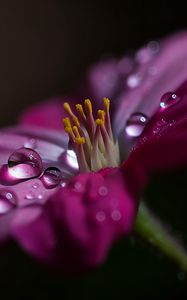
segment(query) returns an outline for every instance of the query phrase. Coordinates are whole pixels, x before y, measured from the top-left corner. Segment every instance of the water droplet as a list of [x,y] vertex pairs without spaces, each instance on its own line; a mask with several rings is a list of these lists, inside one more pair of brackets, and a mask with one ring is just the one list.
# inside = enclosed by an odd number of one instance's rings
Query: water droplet
[[41,174],[43,167],[41,158],[37,152],[29,148],[20,148],[11,154],[8,160],[8,169],[9,173],[13,178],[22,179],[27,179],[39,176]]
[[4,190],[0,190],[0,214],[4,214],[7,213],[16,207],[17,202],[17,198],[16,197],[12,192]]
[[106,196],[108,194],[108,190],[107,187],[103,186],[101,186],[98,191],[99,195],[104,196]]
[[63,181],[60,183],[61,187],[65,187],[67,184],[67,182],[65,181]]
[[32,139],[28,139],[24,144],[24,147],[27,148],[31,148],[32,149],[36,148],[37,144],[37,140],[33,138],[30,138]]
[[79,191],[81,190],[82,186],[83,185],[79,182],[77,182],[74,184],[74,188]]
[[106,215],[105,212],[102,211],[98,211],[96,214],[96,220],[100,222],[102,222],[106,219]]
[[43,199],[43,195],[41,194],[40,194],[36,197],[40,200]]
[[129,76],[128,75],[127,82],[127,86],[130,88],[134,88],[139,86],[142,79],[143,78],[139,75],[141,74],[133,74]]
[[65,171],[67,171],[71,173],[76,173],[74,172],[78,171],[79,167],[76,154],[75,153],[73,150],[67,149],[69,150],[64,151],[62,154],[60,159],[62,164],[64,167]]
[[181,99],[181,98],[174,93],[172,92],[168,92],[166,93],[161,97],[160,106],[163,109],[167,108],[174,104],[178,103]]
[[117,210],[113,210],[111,214],[112,219],[115,221],[119,221],[121,218],[121,212],[120,211],[116,209]]
[[39,183],[35,183],[31,186],[35,189],[37,189],[39,187]]
[[41,179],[44,185],[47,189],[51,189],[56,187],[60,184],[61,178],[61,172],[58,168],[54,167],[51,167],[47,168],[44,172],[43,177],[42,175]]
[[36,196],[34,192],[33,191],[29,191],[25,196],[24,198],[28,200],[32,200],[36,198]]
[[132,137],[136,137],[140,135],[143,131],[145,125],[147,121],[147,117],[144,115],[140,113],[134,113],[136,114],[132,114],[130,118],[129,118],[127,122],[126,127],[125,129],[127,134]]

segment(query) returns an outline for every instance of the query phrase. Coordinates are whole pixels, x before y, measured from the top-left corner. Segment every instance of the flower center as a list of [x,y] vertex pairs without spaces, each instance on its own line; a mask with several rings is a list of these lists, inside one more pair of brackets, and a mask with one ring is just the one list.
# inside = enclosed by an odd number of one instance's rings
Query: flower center
[[76,104],[75,107],[77,115],[73,112],[68,102],[64,103],[64,107],[65,111],[69,114],[70,118],[64,118],[63,121],[65,130],[68,134],[70,139],[71,146],[76,153],[79,166],[79,170],[82,172],[91,171],[96,171],[102,168],[109,167],[114,167],[118,166],[120,162],[119,149],[118,142],[114,138],[111,123],[109,109],[110,111],[110,100],[107,98],[103,98],[103,110],[97,110],[97,119],[94,119],[91,100],[87,99],[84,102],[84,107],[80,104]]

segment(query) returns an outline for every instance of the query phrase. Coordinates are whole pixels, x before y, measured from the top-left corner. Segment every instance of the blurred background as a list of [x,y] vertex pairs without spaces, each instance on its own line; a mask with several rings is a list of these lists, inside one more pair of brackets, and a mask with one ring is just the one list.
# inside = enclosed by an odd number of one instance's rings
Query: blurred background
[[[148,41],[160,38],[175,31],[187,28],[186,9],[181,3],[161,0],[153,1],[144,0],[140,1],[104,1],[42,0],[0,0],[0,125],[5,126],[14,123],[19,115],[29,104],[33,104],[52,96],[67,93],[76,88],[83,77],[87,67],[105,55],[121,56],[126,52],[136,49]],[[132,237],[119,243],[112,250],[107,262],[104,266],[88,275],[80,278],[67,278],[60,274],[54,274],[44,269],[21,252],[16,246],[12,244],[0,250],[0,279],[1,295],[8,299],[12,297],[22,299],[72,299],[76,298],[87,299],[111,299],[115,298],[132,299],[157,299],[187,299],[187,282],[185,274],[153,249]],[[172,174],[166,178],[155,178],[146,193],[149,205],[153,207],[158,214],[180,234],[179,238],[185,241],[187,230],[186,214],[187,210],[185,184],[186,172],[178,174]]]

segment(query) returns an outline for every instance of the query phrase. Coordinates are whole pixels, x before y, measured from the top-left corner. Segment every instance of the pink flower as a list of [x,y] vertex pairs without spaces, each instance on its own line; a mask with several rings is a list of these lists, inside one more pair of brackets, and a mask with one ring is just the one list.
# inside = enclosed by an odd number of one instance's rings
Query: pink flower
[[[186,65],[187,33],[180,33],[163,41],[159,44],[155,42],[150,43],[136,53],[134,59],[127,57],[100,63],[89,71],[83,91],[78,93],[76,99],[81,95],[93,96],[96,100],[95,107],[99,107],[101,98],[107,95],[112,99],[112,109],[113,131],[110,124],[109,101],[104,99],[104,110],[99,111],[95,122],[93,118],[91,102],[86,99],[84,108],[80,105],[76,106],[79,119],[71,110],[66,102],[65,108],[72,119],[64,118],[65,131],[70,135],[69,151],[67,134],[61,129],[60,120],[63,115],[61,109],[63,100],[59,99],[36,106],[25,113],[21,118],[21,126],[1,131],[0,158],[1,167],[0,174],[1,178],[0,217],[0,239],[14,238],[29,253],[45,263],[70,272],[95,266],[103,262],[113,242],[131,232],[137,212],[140,196],[150,173],[158,169],[163,171],[167,168],[180,167],[186,159],[185,132],[185,112],[187,93],[185,83],[180,89],[175,89],[187,78]],[[159,104],[162,93],[172,91],[162,98],[160,109]],[[173,148],[167,148],[166,142],[170,144]],[[116,140],[114,136],[118,138],[120,151]],[[135,144],[134,151],[128,151]],[[168,149],[173,149],[168,156]],[[82,173],[78,172],[78,165]]]

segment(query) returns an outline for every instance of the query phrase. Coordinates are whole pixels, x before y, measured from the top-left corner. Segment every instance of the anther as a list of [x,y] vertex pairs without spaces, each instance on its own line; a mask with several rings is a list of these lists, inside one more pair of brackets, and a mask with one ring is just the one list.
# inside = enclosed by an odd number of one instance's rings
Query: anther
[[88,114],[92,114],[92,104],[90,100],[89,99],[85,99],[84,103],[85,109]]
[[110,100],[109,99],[105,97],[103,100],[105,110],[107,111],[105,112],[109,112],[110,108]]

